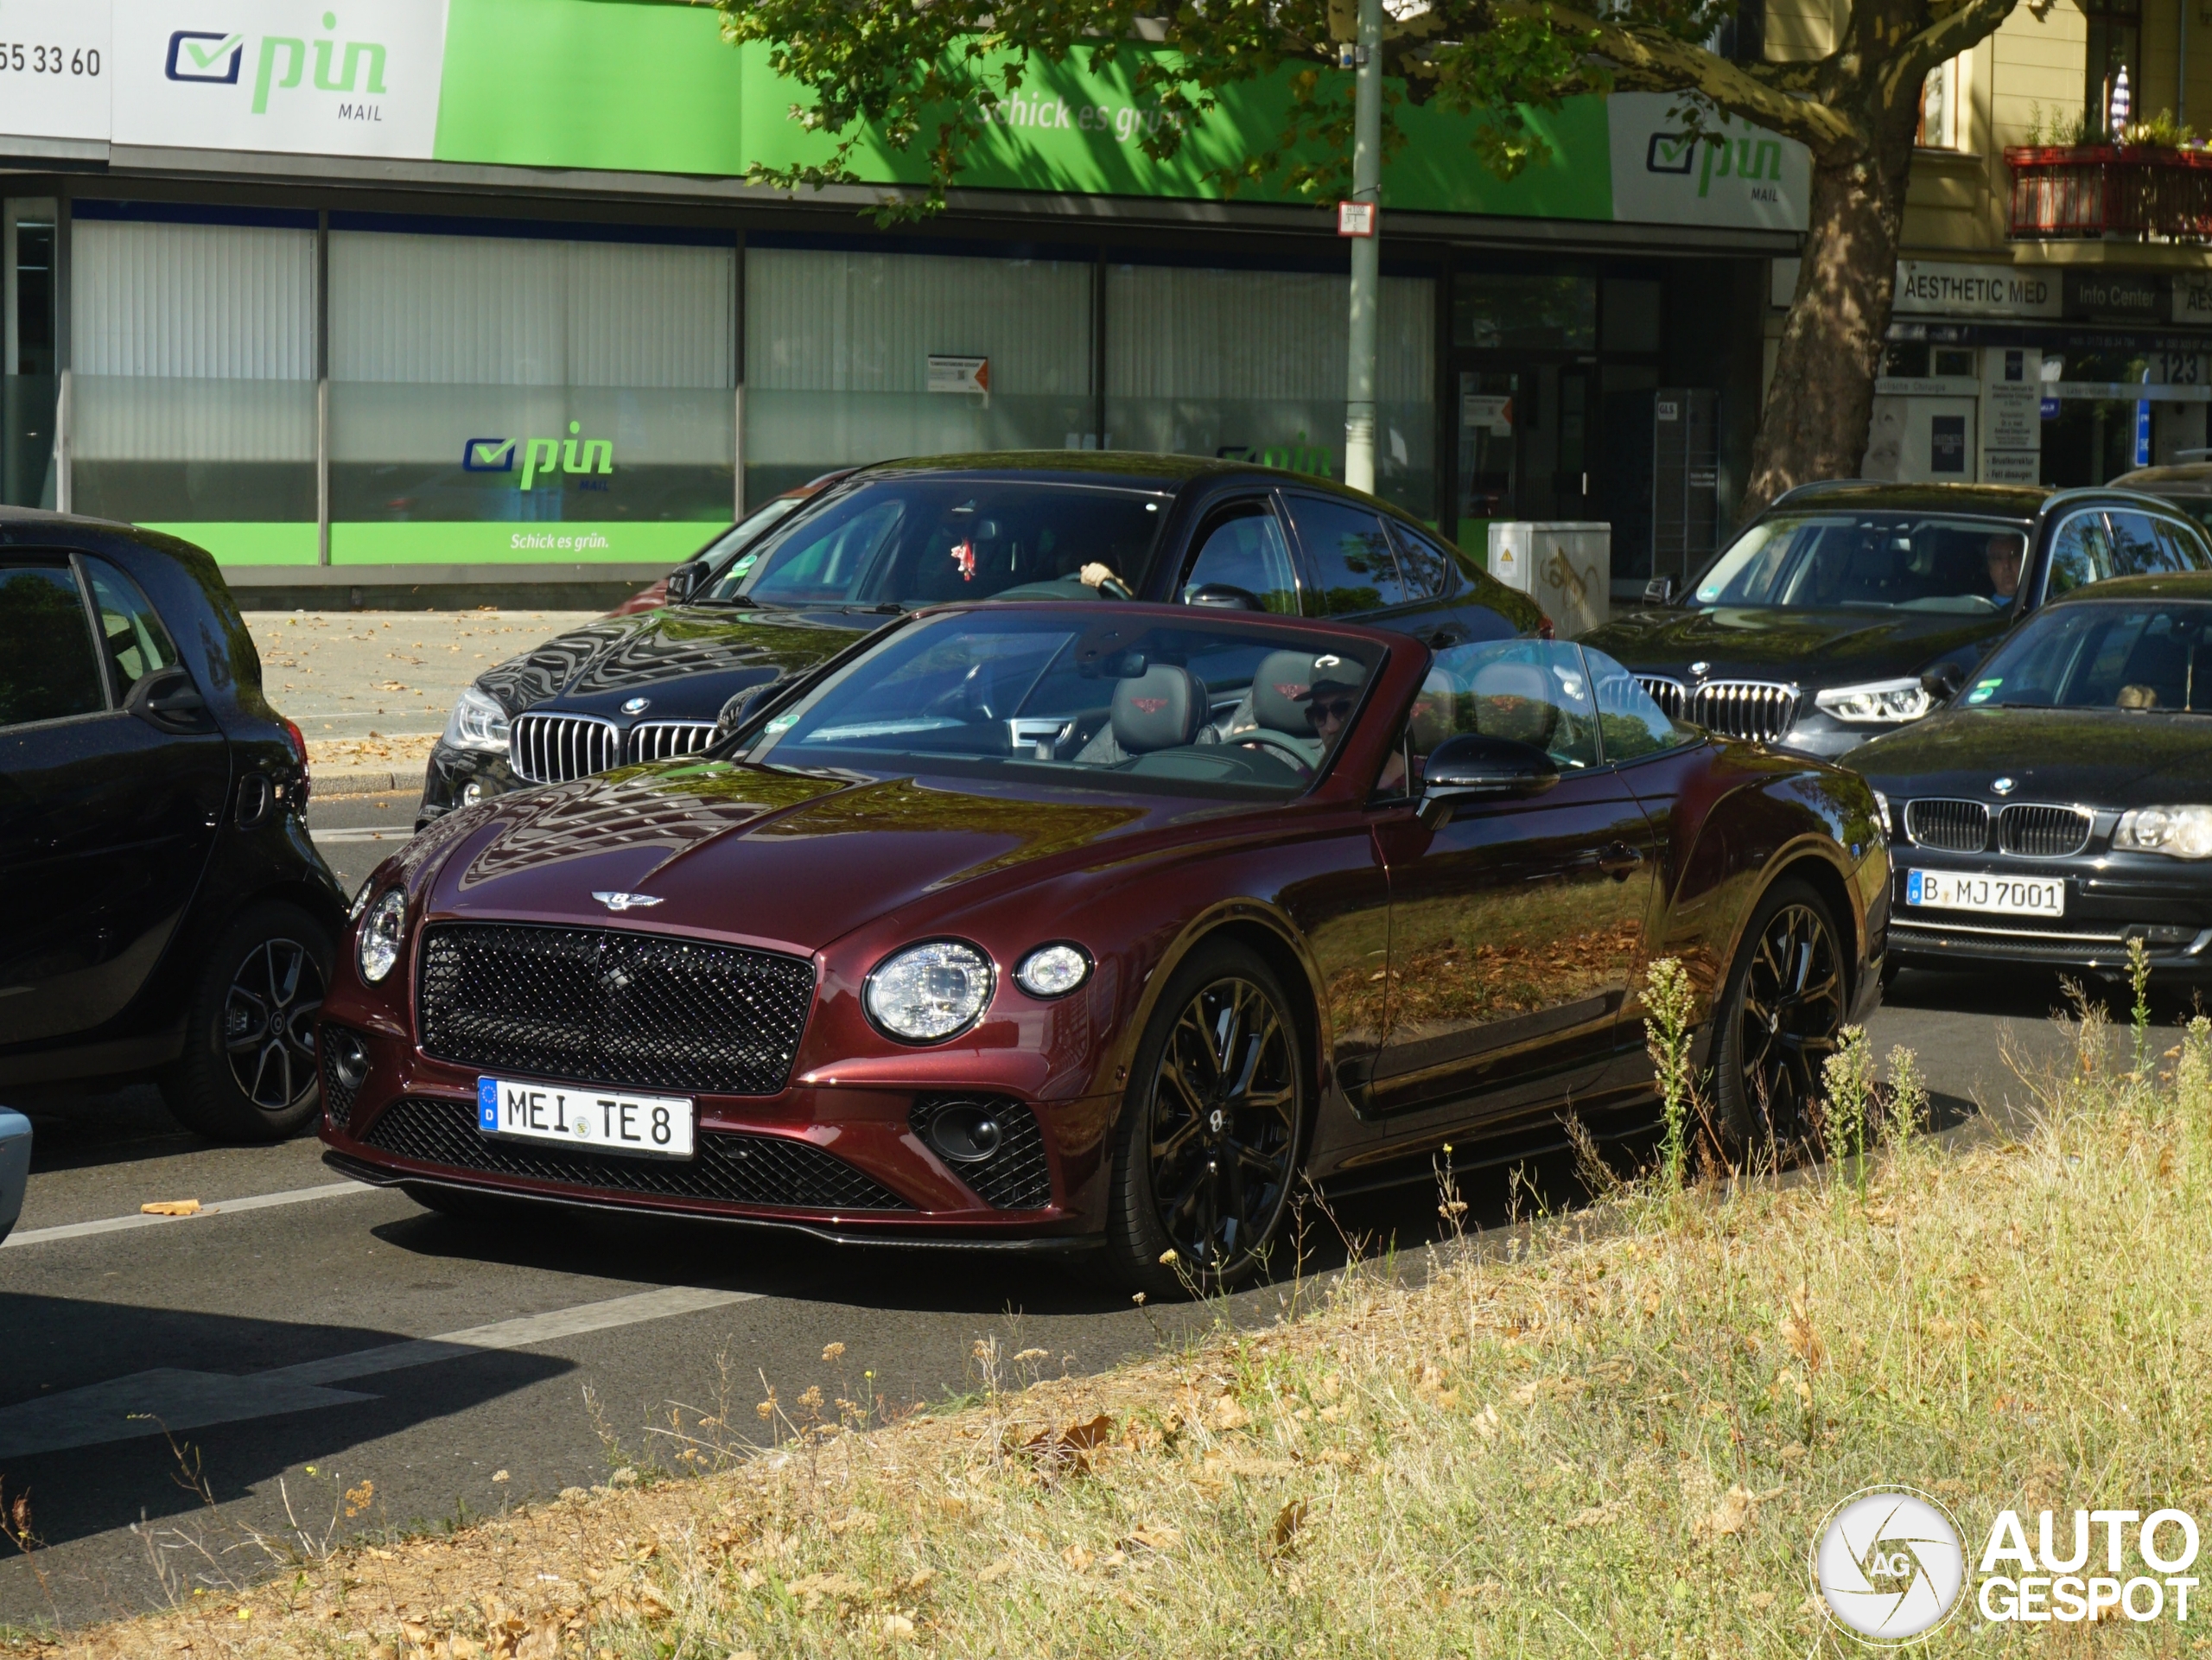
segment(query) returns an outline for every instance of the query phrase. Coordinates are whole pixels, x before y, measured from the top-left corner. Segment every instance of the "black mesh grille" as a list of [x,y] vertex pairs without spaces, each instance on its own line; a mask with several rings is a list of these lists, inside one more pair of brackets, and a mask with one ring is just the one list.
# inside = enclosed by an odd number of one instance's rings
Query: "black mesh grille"
[[607,930],[489,924],[446,924],[428,932],[420,994],[420,1026],[425,1053],[458,1064],[579,1082],[740,1095],[773,1095],[785,1085],[810,1001],[815,971],[805,959],[656,935]]
[[1959,799],[1931,798],[1910,801],[1905,807],[1906,834],[1918,845],[1962,852],[1978,852],[1986,847],[1988,830],[1988,811],[1982,803]]
[[1031,1109],[1020,1102],[995,1098],[924,1097],[917,1100],[910,1113],[910,1123],[918,1135],[928,1142],[930,1122],[940,1112],[956,1106],[979,1106],[987,1110],[1000,1125],[1000,1144],[988,1159],[946,1161],[953,1173],[995,1209],[1014,1211],[1043,1209],[1052,1201],[1050,1173],[1041,1130]]
[[347,1083],[345,1070],[339,1065],[334,1050],[334,1042],[359,1041],[339,1027],[325,1025],[318,1030],[317,1046],[324,1110],[328,1121],[341,1130],[346,1127],[362,1074],[356,1071],[353,1082]]
[[1999,819],[1999,841],[2005,852],[2024,856],[2060,857],[2080,852],[2087,844],[2094,821],[2093,813],[2069,806],[2022,804],[2004,807]]
[[906,1211],[912,1207],[861,1171],[810,1144],[780,1138],[700,1130],[696,1157],[689,1161],[636,1159],[486,1137],[477,1130],[474,1103],[404,1096],[391,1103],[371,1124],[363,1138],[367,1144],[404,1159],[456,1170],[488,1173],[613,1191],[776,1208],[840,1211]]

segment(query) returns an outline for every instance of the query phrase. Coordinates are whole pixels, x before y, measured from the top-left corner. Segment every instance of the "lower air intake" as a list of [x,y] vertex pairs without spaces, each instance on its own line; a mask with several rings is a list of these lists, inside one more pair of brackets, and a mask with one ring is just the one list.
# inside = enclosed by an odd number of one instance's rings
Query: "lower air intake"
[[[995,1209],[1011,1211],[1042,1210],[1052,1202],[1050,1172],[1041,1131],[1033,1110],[1024,1103],[999,1097],[925,1097],[917,1100],[910,1113],[910,1123],[918,1138],[938,1152],[956,1176]],[[990,1126],[989,1135],[981,1141],[972,1134],[971,1123]],[[989,1149],[980,1157],[972,1154],[986,1142]]]
[[698,1154],[690,1161],[635,1159],[486,1137],[477,1130],[474,1103],[404,1096],[378,1116],[363,1137],[366,1144],[405,1160],[457,1171],[483,1173],[558,1183],[575,1187],[779,1209],[838,1212],[908,1211],[912,1207],[861,1171],[810,1144],[791,1140],[702,1129],[697,1137]]

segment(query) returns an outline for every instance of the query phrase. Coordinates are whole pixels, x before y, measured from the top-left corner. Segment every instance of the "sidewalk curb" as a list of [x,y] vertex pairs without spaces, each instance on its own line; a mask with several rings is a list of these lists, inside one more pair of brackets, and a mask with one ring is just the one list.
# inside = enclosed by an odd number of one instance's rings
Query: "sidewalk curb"
[[419,796],[423,785],[420,772],[394,772],[388,769],[334,768],[312,771],[309,800],[401,792]]

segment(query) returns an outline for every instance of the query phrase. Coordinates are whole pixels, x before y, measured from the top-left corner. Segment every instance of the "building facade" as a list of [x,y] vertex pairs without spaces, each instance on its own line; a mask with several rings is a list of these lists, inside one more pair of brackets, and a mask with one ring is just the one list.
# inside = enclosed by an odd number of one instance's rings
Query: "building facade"
[[[1222,194],[1208,172],[1281,118],[1268,86],[1191,132],[1172,161],[1149,160],[1135,141],[1161,118],[1110,75],[1054,69],[991,117],[980,162],[943,215],[887,228],[872,213],[913,168],[887,151],[863,163],[878,185],[791,197],[744,182],[747,169],[812,155],[764,54],[723,45],[710,11],[650,0],[404,0],[334,12],[321,0],[11,0],[0,26],[49,68],[0,76],[0,289],[5,320],[0,496],[162,526],[210,548],[236,585],[280,588],[630,578],[665,569],[744,508],[829,468],[899,455],[1013,448],[1136,448],[1256,457],[1300,471],[1336,473],[1344,429],[1348,259],[1325,204]],[[1484,172],[1454,118],[1408,111],[1409,143],[1386,174],[1378,490],[1480,553],[1490,519],[1605,519],[1614,525],[1614,590],[1695,563],[1739,492],[1760,399],[1761,321],[1776,261],[1797,248],[1808,175],[1802,150],[1757,131],[1696,147],[1669,130],[1663,97],[1575,102],[1551,124],[1554,157],[1508,184]]]

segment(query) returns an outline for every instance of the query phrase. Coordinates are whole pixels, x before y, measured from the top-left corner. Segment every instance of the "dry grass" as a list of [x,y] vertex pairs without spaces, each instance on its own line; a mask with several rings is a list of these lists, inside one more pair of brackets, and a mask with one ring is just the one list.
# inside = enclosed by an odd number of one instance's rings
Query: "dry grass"
[[[2037,1081],[2045,1120],[2020,1141],[1893,1153],[1868,1176],[1630,1191],[1489,1250],[1442,1253],[1418,1288],[1355,1269],[1309,1318],[1099,1377],[1003,1392],[968,1410],[851,1434],[820,1402],[775,1404],[776,1451],[702,1476],[578,1493],[443,1540],[343,1554],[245,1597],[80,1634],[66,1646],[85,1656],[613,1656],[1068,1655],[1798,1654],[1835,1645],[1807,1602],[1806,1546],[1830,1504],[1866,1483],[1909,1481],[1944,1495],[1977,1548],[1998,1508],[2212,1506],[2212,1028],[2131,1075],[2095,1020],[2077,1030],[2076,1066]],[[1978,1646],[2178,1653],[2194,1632],[2172,1625],[1990,1627]],[[711,1450],[726,1432],[691,1414],[680,1426]]]

